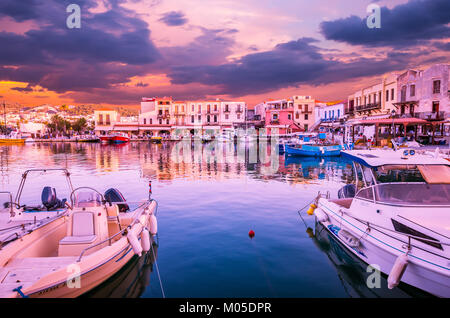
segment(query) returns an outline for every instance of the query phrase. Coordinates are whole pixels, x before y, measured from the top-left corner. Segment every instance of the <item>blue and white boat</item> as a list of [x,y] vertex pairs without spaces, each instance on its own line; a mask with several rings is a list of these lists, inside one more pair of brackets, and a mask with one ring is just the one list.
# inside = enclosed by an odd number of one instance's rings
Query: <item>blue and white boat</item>
[[[388,276],[387,286],[390,290],[401,284],[413,286],[433,295],[446,298],[450,297],[450,221],[449,217],[450,205],[450,162],[442,158],[437,158],[433,155],[421,154],[412,149],[396,150],[343,150],[343,157],[352,160],[354,172],[354,182],[343,187],[338,193],[338,199],[332,198],[329,194],[317,196],[308,213],[316,215],[316,220],[321,223],[328,233],[345,246],[347,250],[371,267]],[[374,285],[373,288],[383,288]]]
[[332,145],[328,146],[324,145],[297,145],[293,146],[289,145],[285,145],[285,154],[293,156],[304,156],[321,157],[338,156],[341,154],[342,146],[340,145]]

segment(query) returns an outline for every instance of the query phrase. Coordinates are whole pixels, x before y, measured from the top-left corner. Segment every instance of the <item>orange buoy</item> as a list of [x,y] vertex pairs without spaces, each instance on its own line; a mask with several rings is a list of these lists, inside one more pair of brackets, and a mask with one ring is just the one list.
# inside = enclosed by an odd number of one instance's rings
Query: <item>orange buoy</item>
[[252,230],[250,230],[248,234],[251,239],[255,236],[255,232]]

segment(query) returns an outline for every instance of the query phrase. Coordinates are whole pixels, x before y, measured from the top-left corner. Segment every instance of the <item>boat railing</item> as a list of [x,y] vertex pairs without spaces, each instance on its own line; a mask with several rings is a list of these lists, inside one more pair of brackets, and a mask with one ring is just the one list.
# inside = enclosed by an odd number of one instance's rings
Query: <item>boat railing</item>
[[[424,248],[411,244],[411,240],[415,239],[424,243],[444,245],[445,246],[450,246],[450,242],[444,242],[437,239],[432,239],[401,232],[396,231],[380,225],[372,223],[366,220],[358,218],[352,215],[341,209],[340,212],[366,225],[370,229],[376,229],[380,232],[408,245],[404,246],[409,250],[413,247],[419,248],[420,250]],[[403,237],[407,237],[407,241],[402,240],[396,237],[392,237],[391,235],[387,234],[380,230],[381,229],[390,232]],[[447,257],[440,255],[437,255],[445,258]]]
[[13,216],[14,216],[13,201],[13,197],[11,192],[5,191],[0,191],[0,195],[1,195],[5,194],[9,196],[9,207],[10,215]]
[[[82,250],[76,262],[80,262],[85,252],[93,248],[104,244],[107,242],[110,247],[112,244],[112,240],[116,237],[120,235],[124,235],[125,232],[132,228],[137,222],[142,214],[154,200],[149,200],[151,201],[142,202],[141,200],[141,206],[138,206],[136,209],[143,207],[140,213],[137,214],[128,226],[111,236],[93,245],[89,246]],[[126,204],[135,203],[137,202],[128,201],[124,201],[122,202],[108,202],[108,204]]]

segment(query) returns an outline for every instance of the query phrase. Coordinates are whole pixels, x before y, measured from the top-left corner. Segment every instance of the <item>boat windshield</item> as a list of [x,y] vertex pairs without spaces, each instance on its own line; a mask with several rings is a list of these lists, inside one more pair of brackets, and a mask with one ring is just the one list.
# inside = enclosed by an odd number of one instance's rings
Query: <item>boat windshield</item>
[[383,165],[372,170],[377,183],[411,182],[426,182],[430,184],[450,183],[450,167],[445,165]]
[[[406,206],[404,205],[437,206],[450,206],[450,184],[438,184],[416,183],[406,183],[399,182],[395,183],[386,183],[373,186],[375,201],[382,203],[385,203]],[[371,188],[367,188],[360,191],[366,190]]]
[[101,206],[102,204],[102,200],[101,195],[94,191],[81,191],[77,193],[76,192],[75,201],[75,207],[94,207]]

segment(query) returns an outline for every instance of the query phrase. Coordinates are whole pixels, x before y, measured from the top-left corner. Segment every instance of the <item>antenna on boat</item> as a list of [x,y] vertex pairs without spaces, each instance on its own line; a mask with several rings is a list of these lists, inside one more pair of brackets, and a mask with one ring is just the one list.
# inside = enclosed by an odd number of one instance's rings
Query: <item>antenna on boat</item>
[[149,180],[149,200],[151,200],[152,190],[152,182],[153,181]]

